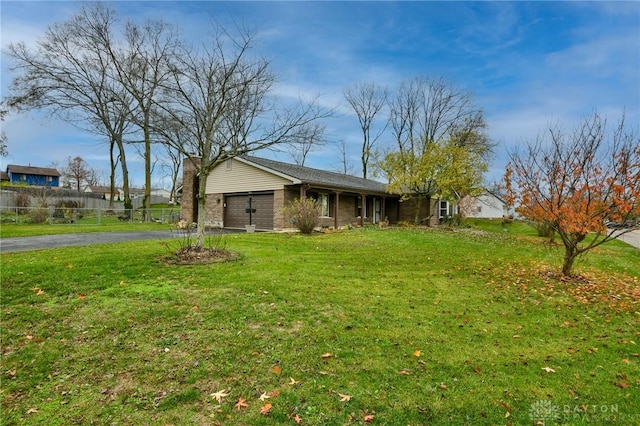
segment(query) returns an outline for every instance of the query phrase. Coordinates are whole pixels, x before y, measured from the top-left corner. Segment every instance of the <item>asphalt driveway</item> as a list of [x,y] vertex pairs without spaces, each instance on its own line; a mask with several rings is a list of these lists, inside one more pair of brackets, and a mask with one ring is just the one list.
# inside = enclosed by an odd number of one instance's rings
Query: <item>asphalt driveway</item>
[[625,242],[628,244],[640,249],[640,230],[635,230],[620,236],[619,238],[620,240]]
[[[4,253],[26,251],[71,246],[81,246],[106,243],[114,243],[132,241],[168,239],[184,237],[184,232],[167,230],[169,231],[146,231],[124,232],[105,232],[51,235],[24,237],[4,238],[0,239],[0,253]],[[223,230],[224,233],[235,232],[230,230]],[[195,239],[195,234],[191,236]]]
[[[36,250],[70,246],[81,246],[106,243],[114,243],[132,241],[168,239],[184,237],[184,233],[177,231],[138,231],[134,232],[107,232],[51,235],[39,236],[6,238],[0,239],[0,253],[4,253]],[[639,249],[640,249],[640,230],[635,230],[619,237],[619,239]],[[227,233],[243,231],[225,230],[215,232],[222,232]]]

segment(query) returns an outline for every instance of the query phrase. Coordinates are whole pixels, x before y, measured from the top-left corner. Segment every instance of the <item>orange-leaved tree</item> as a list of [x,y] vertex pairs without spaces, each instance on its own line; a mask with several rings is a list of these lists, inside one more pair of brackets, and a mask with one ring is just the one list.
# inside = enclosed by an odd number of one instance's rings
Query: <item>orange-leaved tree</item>
[[[516,207],[517,211],[523,218],[550,226],[561,239],[565,249],[562,271],[563,275],[570,277],[575,260],[578,256],[637,227],[640,216],[640,142],[637,129],[629,129],[623,117],[613,129],[608,128],[606,119],[595,112],[582,120],[580,124],[573,132],[565,133],[557,126],[550,126],[544,135],[525,145],[524,149],[510,152],[510,159],[504,178],[508,203]],[[612,222],[623,226],[610,227]]]

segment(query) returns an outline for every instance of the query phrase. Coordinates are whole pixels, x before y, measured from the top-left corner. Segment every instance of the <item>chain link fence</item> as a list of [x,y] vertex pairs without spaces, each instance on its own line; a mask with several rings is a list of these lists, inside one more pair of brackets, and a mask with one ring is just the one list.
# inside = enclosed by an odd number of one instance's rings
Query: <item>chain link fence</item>
[[122,209],[88,208],[66,207],[62,206],[34,207],[0,206],[0,222],[4,224],[45,224],[102,225],[132,223],[139,223],[145,221],[146,212],[151,222],[172,224],[179,222],[181,212],[179,206],[167,208],[137,209],[126,210]]
[[[122,202],[110,203],[98,194],[86,193],[60,188],[50,188],[24,187],[11,190],[0,190],[0,222],[4,224],[48,224],[101,225],[148,222],[167,223],[165,224],[177,223],[180,219],[181,210],[179,205],[159,208],[143,209],[141,197],[132,200],[133,209],[125,210]],[[152,204],[166,204],[168,200],[162,197],[152,196],[150,200]]]

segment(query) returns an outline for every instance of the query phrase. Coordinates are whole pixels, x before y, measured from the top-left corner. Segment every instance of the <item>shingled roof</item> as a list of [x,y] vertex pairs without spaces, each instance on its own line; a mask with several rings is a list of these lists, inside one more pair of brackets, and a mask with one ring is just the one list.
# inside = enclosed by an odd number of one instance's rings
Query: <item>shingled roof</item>
[[7,165],[7,172],[11,172],[13,174],[23,174],[45,176],[55,176],[59,177],[60,173],[56,169],[52,168],[38,167],[27,166],[15,165]]
[[386,185],[380,182],[349,175],[318,169],[307,167],[261,158],[249,156],[244,156],[239,158],[251,164],[277,172],[300,181],[301,183],[350,191],[359,192],[370,192],[383,194],[386,193]]

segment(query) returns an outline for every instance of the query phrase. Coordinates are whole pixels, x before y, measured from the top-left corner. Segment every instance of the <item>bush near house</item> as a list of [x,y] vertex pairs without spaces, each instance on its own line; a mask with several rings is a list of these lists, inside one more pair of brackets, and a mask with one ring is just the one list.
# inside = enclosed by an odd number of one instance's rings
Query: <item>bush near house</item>
[[303,234],[311,234],[318,225],[319,223],[320,209],[317,200],[307,197],[303,197],[292,200],[283,210],[283,213],[285,217],[289,218],[291,223]]

